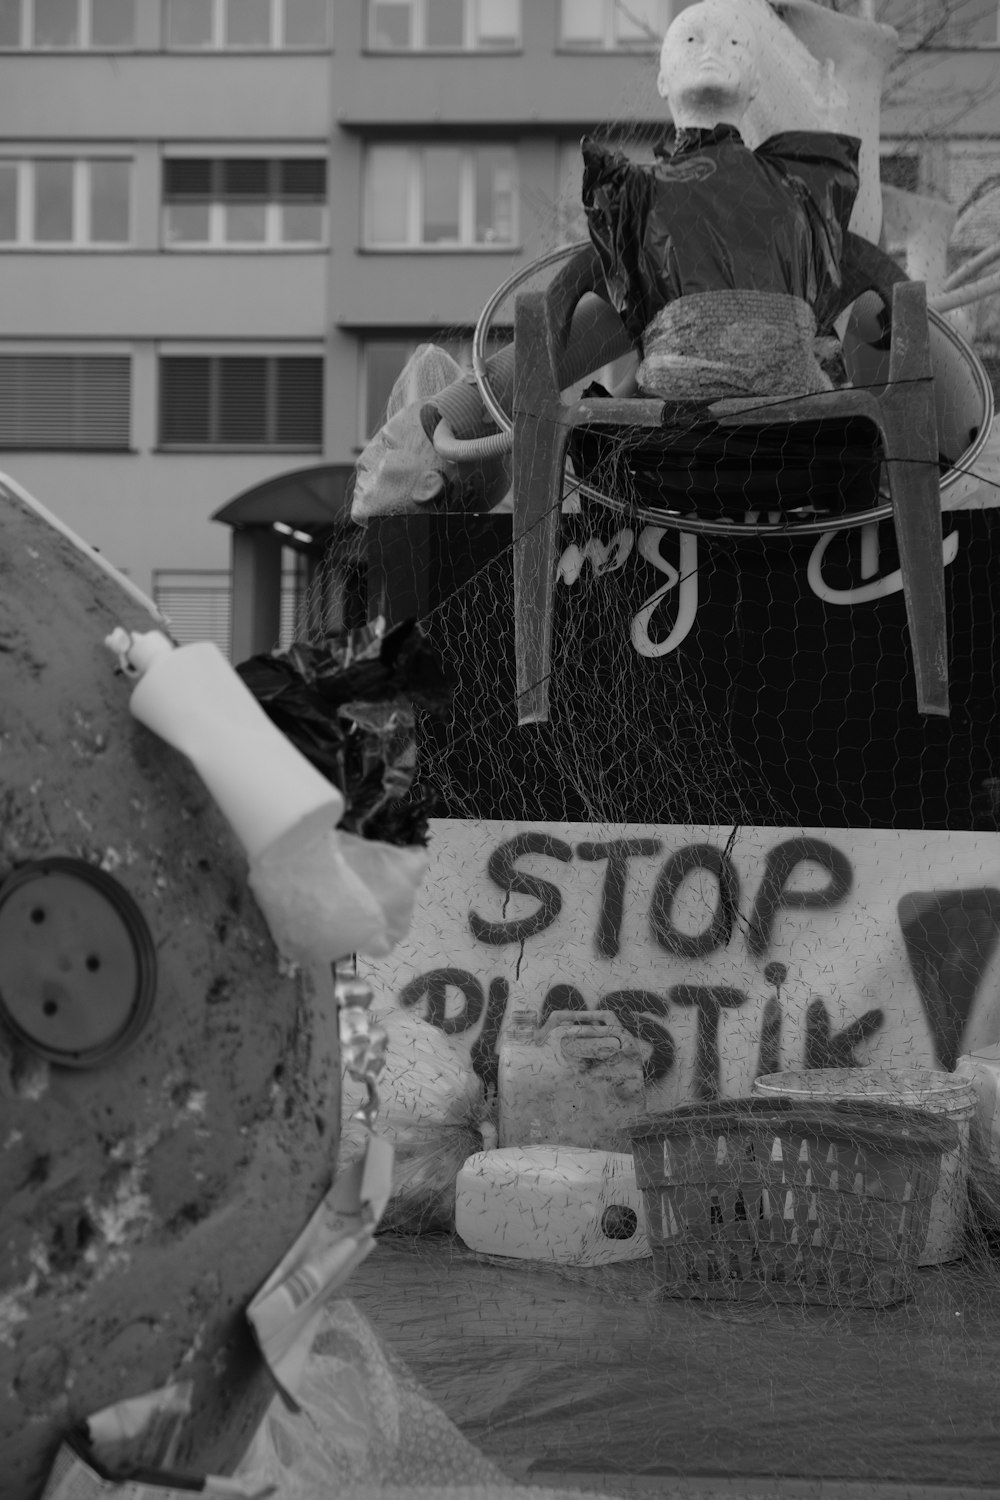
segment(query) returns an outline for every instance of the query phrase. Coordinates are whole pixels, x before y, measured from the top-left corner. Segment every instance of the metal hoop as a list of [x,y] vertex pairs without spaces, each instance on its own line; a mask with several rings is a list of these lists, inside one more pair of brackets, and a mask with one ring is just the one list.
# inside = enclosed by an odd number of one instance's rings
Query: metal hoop
[[515,272],[502,283],[484,305],[474,331],[472,346],[472,358],[473,372],[485,406],[498,427],[505,433],[512,433],[513,423],[510,416],[498,401],[490,383],[485,358],[486,341],[496,310],[506,298],[522,284],[544,269],[587,247],[590,241],[581,240],[556,248]]
[[[891,518],[893,511],[891,500],[869,510],[838,517],[773,523],[747,522],[722,522],[635,506],[599,491],[582,481],[574,487],[578,494],[617,513],[651,524],[697,534],[740,537],[757,536],[806,536],[851,529]],[[473,335],[472,352],[473,371],[483,402],[500,431],[509,436],[513,431],[513,421],[498,400],[490,382],[485,355],[486,343],[496,310],[518,287],[546,268],[590,246],[589,240],[580,240],[554,249],[509,276],[484,304]],[[973,353],[971,365],[984,409],[984,419],[977,437],[940,481],[942,491],[959,477],[977,457],[989,435],[995,406],[992,388],[978,359],[960,336],[941,315],[928,308],[929,319],[960,351]]]
[[892,502],[888,502],[872,509],[847,515],[775,522],[729,522],[651,509],[607,496],[585,484],[577,484],[576,491],[620,515],[652,525],[700,535],[732,536],[737,538],[762,535],[795,537],[825,534],[832,531],[848,530],[890,518],[893,512]]

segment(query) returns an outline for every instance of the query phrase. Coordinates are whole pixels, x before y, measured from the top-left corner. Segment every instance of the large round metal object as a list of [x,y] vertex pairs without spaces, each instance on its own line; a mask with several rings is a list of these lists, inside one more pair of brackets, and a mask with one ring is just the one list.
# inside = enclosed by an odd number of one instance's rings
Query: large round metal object
[[27,1047],[58,1065],[84,1068],[97,1066],[119,1056],[140,1033],[151,1013],[155,991],[155,951],[148,925],[128,891],[111,876],[79,859],[57,857],[26,863],[0,886],[0,1017]]
[[129,687],[102,642],[115,626],[147,631],[158,623],[140,601],[0,476],[0,1000],[5,1014],[0,1023],[0,1492],[5,1500],[38,1500],[59,1440],[92,1411],[181,1378],[194,1381],[193,1412],[175,1462],[180,1471],[224,1472],[238,1459],[273,1392],[243,1316],[246,1305],[297,1236],[332,1180],[339,1138],[339,1047],[333,998],[280,970],[268,931],[247,888],[245,858],[188,763],[130,717]]
[[[961,499],[977,487],[977,464],[990,438],[995,414],[995,399],[989,376],[974,350],[941,314],[929,308],[930,351],[935,380],[935,403],[940,449],[951,462],[940,478],[943,508],[957,507]],[[688,533],[737,537],[821,535],[891,518],[893,508],[884,484],[879,506],[839,516],[738,522],[697,516],[633,504],[627,497],[610,495],[579,481],[574,485],[577,494],[626,517]],[[487,359],[488,342],[497,310],[523,286],[540,273],[589,248],[589,240],[579,240],[556,248],[509,275],[485,303],[474,331],[472,351],[473,371],[485,408],[502,433],[511,435],[514,423],[491,386]],[[845,358],[852,384],[877,387],[888,379],[888,351],[868,347],[849,324],[844,337]]]

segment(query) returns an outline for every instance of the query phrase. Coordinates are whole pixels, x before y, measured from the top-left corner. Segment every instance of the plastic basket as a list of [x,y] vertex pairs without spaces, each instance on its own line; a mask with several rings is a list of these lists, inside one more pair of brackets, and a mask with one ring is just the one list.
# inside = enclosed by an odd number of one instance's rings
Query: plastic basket
[[917,1261],[920,1266],[942,1264],[959,1258],[964,1251],[967,1208],[971,1120],[977,1107],[974,1084],[957,1073],[921,1068],[852,1067],[842,1068],[817,1068],[777,1073],[755,1078],[752,1093],[769,1099],[786,1098],[796,1104],[822,1104],[832,1101],[888,1104],[919,1109],[934,1115],[944,1115],[955,1123],[958,1135],[958,1148],[942,1157],[938,1184],[929,1211],[927,1234]]
[[789,1100],[753,1098],[687,1106],[636,1122],[629,1129],[638,1185],[643,1193],[657,1291],[668,1296],[863,1307],[887,1306],[909,1297],[944,1152],[955,1148],[959,1134],[951,1120],[916,1109],[851,1101],[812,1106]]

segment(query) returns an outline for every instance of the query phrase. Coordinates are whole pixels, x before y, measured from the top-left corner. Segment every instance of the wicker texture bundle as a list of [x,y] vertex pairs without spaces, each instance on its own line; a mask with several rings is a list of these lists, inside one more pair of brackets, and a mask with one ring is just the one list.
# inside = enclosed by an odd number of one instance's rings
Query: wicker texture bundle
[[642,1188],[657,1288],[664,1295],[749,1301],[811,1303],[849,1307],[886,1306],[909,1297],[943,1153],[955,1147],[958,1132],[952,1122],[917,1109],[856,1103],[809,1106],[753,1098],[688,1106],[635,1123],[630,1132],[638,1185]]
[[784,396],[801,396],[832,389],[832,383],[817,361],[814,349],[816,322],[810,305],[794,296],[747,290],[724,290],[684,296],[665,305],[645,328],[642,338],[643,358],[636,375],[642,392],[677,400],[707,400],[753,396],[771,399]]

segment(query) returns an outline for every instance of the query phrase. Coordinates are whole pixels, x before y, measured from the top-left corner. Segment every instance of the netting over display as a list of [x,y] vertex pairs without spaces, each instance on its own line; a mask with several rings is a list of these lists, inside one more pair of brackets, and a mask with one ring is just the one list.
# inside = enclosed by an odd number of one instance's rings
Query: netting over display
[[[381,436],[361,461],[355,511],[369,619],[416,620],[454,687],[449,712],[417,714],[417,787],[441,822],[431,869],[412,935],[372,975],[381,1015],[428,1020],[466,1059],[477,1103],[399,1126],[408,1204],[349,1293],[460,1430],[510,1478],[580,1480],[614,1495],[673,1492],[799,1494],[810,1481],[989,1488],[1000,1473],[995,1374],[1000,1356],[1000,1178],[961,1056],[1000,1042],[995,960],[998,937],[1000,494],[989,377],[940,290],[928,316],[891,259],[849,235],[851,159],[836,131],[819,146],[792,131],[748,166],[726,129],[637,135],[624,124],[591,142],[590,240],[507,282],[477,333],[478,385],[423,349],[400,378]],[[580,1061],[560,1125],[524,1102],[521,1134],[504,1133],[504,1044],[601,1011],[615,1046]],[[479,1152],[461,1167],[469,1136],[521,1152],[508,1181]],[[846,917],[838,906],[881,885],[889,917]],[[603,1086],[620,1100],[616,1128],[585,1130]],[[669,213],[675,191],[697,229],[674,235]],[[573,1149],[625,1159],[601,1177]],[[572,1218],[589,1171],[594,1224]],[[765,871],[752,890],[740,862],[752,845]],[[497,329],[513,338],[513,358],[495,352]],[[690,208],[711,187],[718,212]],[[803,924],[777,941],[775,917]],[[538,1063],[536,1101],[552,1081]]]
[[[368,519],[364,536],[370,609],[393,622],[416,616],[456,685],[452,713],[420,721],[418,775],[440,818],[502,820],[523,834],[517,869],[496,877],[512,892],[508,921],[534,910],[559,867],[565,823],[583,825],[590,842],[625,840],[640,859],[673,824],[706,830],[692,876],[707,907],[738,943],[748,939],[745,907],[727,912],[725,851],[741,829],[778,829],[789,840],[815,829],[996,832],[1000,815],[995,779],[997,554],[995,509],[943,512],[950,715],[920,714],[892,518],[830,531],[821,522],[886,502],[877,444],[866,429],[720,435],[682,411],[684,462],[665,479],[662,452],[646,428],[574,437],[559,518],[547,720],[518,724],[512,513],[463,511],[454,491],[448,507]],[[881,1148],[800,1128],[785,1139],[797,1162],[797,1185],[712,1177],[740,1115],[693,1147],[713,1168],[693,1185],[643,1193],[646,1234],[656,1219],[661,1248],[601,1265],[544,1250],[535,1258],[469,1248],[449,1219],[457,1152],[482,1123],[470,1118],[407,1136],[404,1213],[348,1289],[380,1334],[475,1446],[511,1478],[584,1482],[610,1494],[662,1493],[679,1476],[785,1494],[792,1480],[989,1486],[997,1473],[995,1370],[1000,1338],[996,1175],[978,1138],[961,1147],[968,1175],[944,1197],[955,1245],[943,1263],[916,1268],[916,1242],[931,1206],[888,1105]],[[401,1003],[468,1045],[482,1083],[495,1087],[499,1036],[524,998],[543,1022],[559,1006],[594,1005],[579,947],[563,949],[564,982],[533,988],[532,937],[519,939],[527,982],[474,980],[448,947],[442,888],[430,877],[414,965],[435,968],[428,981],[381,979],[386,1019]],[[802,1061],[818,1069],[878,1061],[878,970],[864,1010],[843,1012],[837,972],[824,974],[821,995],[784,991],[777,962],[774,995],[756,1021],[715,1006],[721,1036],[740,1036],[758,1074]],[[995,937],[987,891],[914,912],[906,943],[926,957],[946,1013],[975,989]],[[652,1070],[663,1049],[663,1020],[627,952],[589,982],[615,986],[608,1003]],[[510,1205],[503,1233],[552,1223],[552,1203]],[[938,1029],[938,1066],[953,1068],[962,1035],[960,1018]],[[934,888],[939,872],[918,850],[911,885]],[[977,462],[952,451],[940,467],[975,476]],[[622,902],[637,899],[628,858],[619,870]],[[699,468],[702,441],[717,476],[706,486]],[[931,1149],[923,1162],[936,1184],[944,1158]],[[672,1001],[666,1021],[677,1038],[686,1023]],[[710,531],[685,530],[684,515],[712,520]],[[707,1061],[703,1097],[718,1093]]]
[[[864,511],[881,505],[878,434],[858,419],[804,420],[792,427],[723,429],[677,404],[668,440],[647,429],[582,429],[573,437],[567,484],[550,502],[560,509],[547,722],[519,725],[514,670],[514,558],[510,509],[481,514],[428,506],[414,514],[374,516],[365,525],[369,607],[392,622],[418,617],[458,684],[454,712],[447,725],[429,725],[420,773],[437,792],[440,815],[584,821],[995,829],[994,738],[997,724],[995,514],[992,509],[945,511],[941,523],[947,613],[950,717],[920,715],[892,517],[867,521]],[[977,476],[976,461],[954,452],[941,462],[953,479]],[[685,530],[683,515],[716,523],[708,531]],[[582,477],[611,503],[579,494]],[[822,529],[827,514],[843,529]]]

